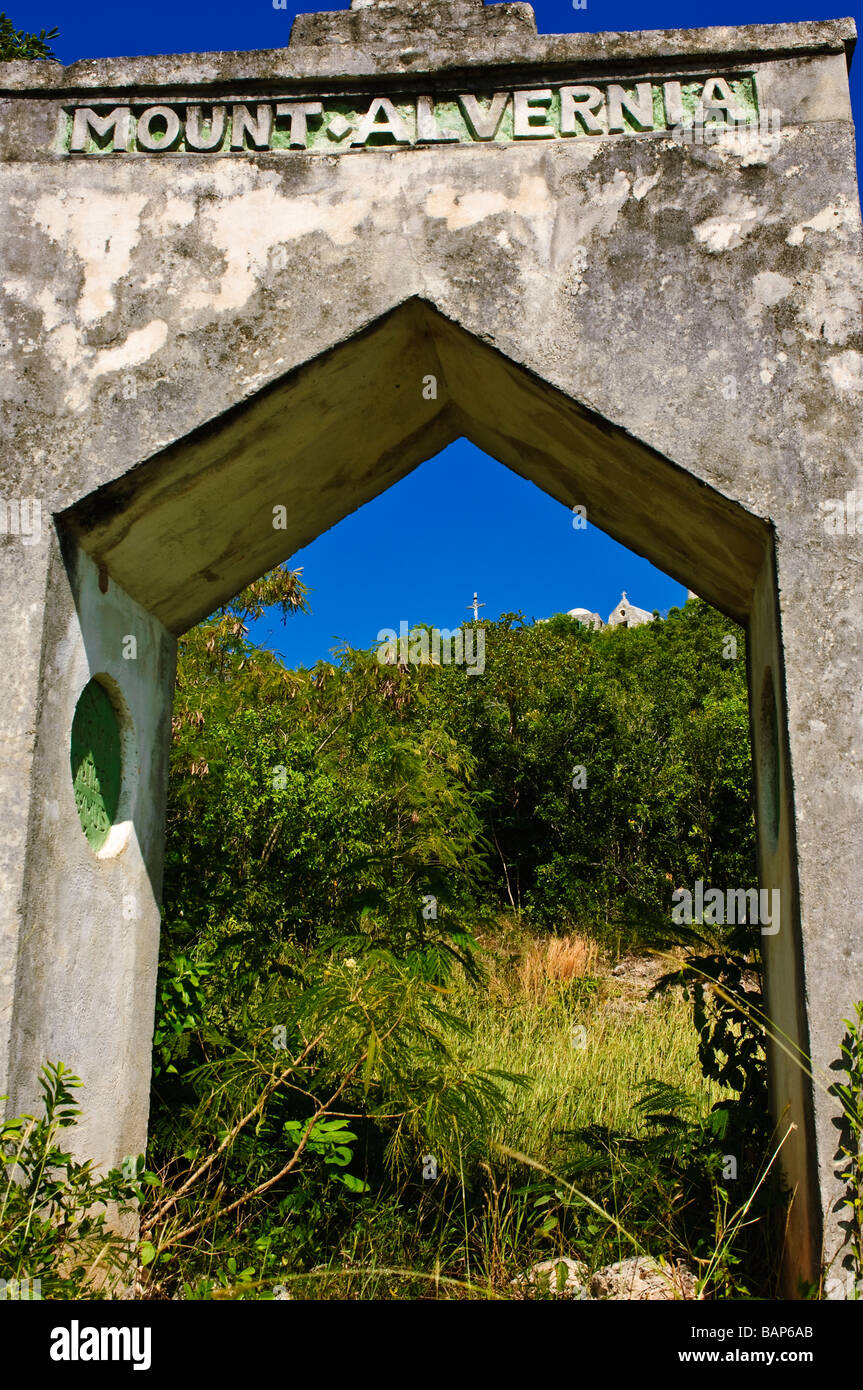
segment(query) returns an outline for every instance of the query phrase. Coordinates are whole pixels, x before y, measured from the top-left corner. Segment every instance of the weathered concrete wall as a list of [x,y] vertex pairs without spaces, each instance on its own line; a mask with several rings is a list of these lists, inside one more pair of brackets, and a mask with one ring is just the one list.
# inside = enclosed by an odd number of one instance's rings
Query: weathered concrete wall
[[[62,1061],[85,1081],[83,1112],[76,1133],[77,1152],[113,1163],[142,1152],[146,1142],[152,1026],[158,952],[165,799],[176,644],[160,623],[109,581],[103,593],[97,567],[87,555],[68,546],[65,562],[53,541],[42,648],[41,701],[37,724],[22,932],[19,943],[8,1084],[14,1113],[39,1107],[38,1071],[45,1060]],[[115,825],[103,849],[94,854],[79,825],[70,766],[71,727],[79,695],[93,676],[99,679],[114,700],[123,736],[123,778]]]
[[[130,852],[152,893],[140,933],[141,980],[152,972],[171,631],[176,633],[462,433],[750,626],[756,702],[769,667],[780,714],[787,710],[787,738],[780,739],[780,824],[767,834],[760,816],[761,874],[783,890],[779,935],[768,940],[769,1001],[822,1077],[837,1056],[841,1017],[863,993],[861,540],[854,527],[828,535],[823,504],[861,489],[861,226],[846,75],[854,28],[846,22],[653,35],[536,36],[528,5],[389,6],[300,18],[289,50],[274,53],[6,66],[0,119],[0,184],[7,210],[0,244],[4,352],[9,369],[0,496],[39,498],[72,547],[84,550],[109,577],[108,595],[148,628],[151,654],[132,680],[143,793]],[[78,1054],[107,1096],[119,1076],[91,1013],[66,1016],[71,995],[56,979],[56,931],[81,943],[78,966],[90,969],[94,940],[117,932],[118,865],[91,855],[71,806],[60,793],[87,645],[103,629],[92,583],[78,592],[80,639],[56,564],[48,577],[48,526],[40,546],[8,534],[0,547],[15,661],[0,671],[4,728],[0,790],[13,809],[3,832],[0,1062],[11,1019],[14,973],[26,1042],[15,1051],[16,1088],[48,1045],[72,1046],[83,1029],[97,1040]],[[772,1087],[777,1116],[790,1104],[789,1173],[799,1186],[788,1278],[816,1273],[822,1226],[836,1198],[834,1108],[776,1056]],[[781,111],[781,136],[757,149],[728,131],[716,144],[678,144],[666,119],[675,89],[717,78],[756,92],[760,109]],[[148,1060],[128,1063],[130,1130],[110,1110],[87,1136],[113,1158],[139,1132]],[[232,114],[220,148],[208,154],[187,149],[188,105],[221,103]],[[562,86],[602,90],[600,132],[566,134]],[[650,84],[657,112],[613,135],[612,85]],[[499,138],[473,139],[459,98],[504,94]],[[391,120],[390,144],[354,143],[363,109],[382,95],[407,129]],[[141,989],[134,1017],[115,1017],[116,1044],[125,1057],[151,1027],[151,990]],[[75,142],[75,110],[122,111],[112,135]],[[321,103],[303,135],[291,119],[273,145],[278,102]],[[171,148],[146,151],[154,105],[165,109],[178,138]],[[68,912],[73,861],[96,909],[91,925]],[[244,105],[267,148],[231,148]],[[126,955],[104,957],[105,988],[135,975]],[[760,785],[773,755],[754,715]],[[827,1217],[825,1253],[832,1258],[842,1236],[834,1214]],[[59,633],[78,656],[68,669],[57,658]],[[420,106],[440,138],[420,143]],[[273,507],[286,506],[286,528],[273,528]],[[43,798],[60,807],[49,834]],[[437,397],[423,395],[423,378],[434,375]]]
[[[20,537],[0,537],[0,588],[5,609],[3,624],[3,661],[0,665],[0,696],[3,712],[0,728],[0,786],[9,800],[0,827],[0,1095],[7,1093],[19,940],[26,927],[24,918],[25,880],[32,791],[36,717],[39,705],[40,654],[45,611],[48,553],[45,543],[25,546]],[[21,496],[20,483],[6,478],[7,495]]]

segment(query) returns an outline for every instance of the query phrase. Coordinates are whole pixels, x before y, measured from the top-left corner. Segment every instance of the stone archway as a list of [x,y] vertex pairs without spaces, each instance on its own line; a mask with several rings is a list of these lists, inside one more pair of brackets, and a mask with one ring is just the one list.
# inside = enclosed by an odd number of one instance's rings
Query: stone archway
[[[846,1013],[863,992],[860,886],[861,549],[847,497],[859,488],[861,243],[846,65],[853,33],[842,23],[608,36],[536,36],[529,5],[433,0],[417,7],[383,3],[298,19],[287,51],[6,67],[2,173],[9,210],[1,253],[12,378],[3,478],[5,521],[0,567],[7,623],[0,780],[8,813],[0,850],[0,1084],[16,1110],[30,1104],[40,1062],[58,1056],[86,1079],[90,1111],[77,1140],[87,1155],[113,1162],[145,1144],[174,638],[245,584],[463,434],[748,626],[761,883],[782,890],[780,930],[766,937],[768,1009],[783,1034],[828,1078]],[[787,1275],[789,1290],[841,1250],[834,1103],[780,1047],[770,1057],[773,1110],[797,1125],[783,1151],[795,1189]],[[82,691],[113,729],[120,766],[111,834],[82,835],[69,765],[73,724]],[[779,109],[782,123],[755,138],[740,122]],[[719,113],[720,133],[698,127],[698,102]]]

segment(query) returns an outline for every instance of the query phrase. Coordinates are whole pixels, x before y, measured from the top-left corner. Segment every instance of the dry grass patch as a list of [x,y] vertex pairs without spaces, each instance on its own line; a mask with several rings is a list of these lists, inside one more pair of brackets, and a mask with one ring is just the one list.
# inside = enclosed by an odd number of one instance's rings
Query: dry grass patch
[[551,990],[581,978],[595,976],[599,971],[600,953],[596,943],[576,933],[535,942],[528,948],[517,968],[517,975],[524,994],[532,1005],[540,1004]]

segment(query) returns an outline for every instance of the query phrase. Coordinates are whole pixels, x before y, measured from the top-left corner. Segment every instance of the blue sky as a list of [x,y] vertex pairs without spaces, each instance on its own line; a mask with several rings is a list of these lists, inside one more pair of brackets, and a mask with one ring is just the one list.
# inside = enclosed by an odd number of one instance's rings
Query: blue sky
[[[464,620],[475,589],[484,605],[483,618],[520,610],[530,619],[582,605],[607,617],[623,589],[637,606],[663,611],[686,598],[681,586],[592,527],[576,532],[568,510],[462,440],[293,557],[311,588],[312,615],[292,618],[286,627],[265,618],[254,626],[253,637],[279,651],[291,665],[310,665],[328,654],[337,642],[370,647],[381,628],[421,622],[452,628]],[[3,0],[16,27],[34,30],[59,26],[56,54],[65,63],[86,57],[216,50],[243,50],[286,46],[294,14],[301,10],[348,8],[335,2],[274,8],[273,0],[209,0],[196,4],[141,6],[106,0]],[[861,22],[853,6],[796,0],[687,3],[683,0],[587,0],[586,10],[573,10],[570,0],[536,0],[534,7],[540,32],[587,32],[751,24],[851,16]],[[852,67],[852,102],[857,120],[863,110],[863,53]]]

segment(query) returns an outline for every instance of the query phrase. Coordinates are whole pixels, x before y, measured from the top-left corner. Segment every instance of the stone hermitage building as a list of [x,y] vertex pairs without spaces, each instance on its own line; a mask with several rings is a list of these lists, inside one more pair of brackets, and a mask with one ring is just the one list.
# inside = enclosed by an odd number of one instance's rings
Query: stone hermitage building
[[582,608],[569,609],[567,615],[574,618],[584,626],[599,630],[605,628],[641,626],[653,622],[653,614],[634,605],[628,601],[626,592],[624,591],[619,602],[608,616],[607,623],[603,623],[599,613]]
[[[299,15],[283,50],[2,65],[0,138],[3,397],[0,546],[4,662],[0,663],[0,1085],[12,1113],[37,1107],[39,1066],[60,1059],[86,1082],[75,1152],[110,1164],[145,1148],[176,637],[242,588],[463,435],[745,625],[756,783],[760,884],[781,893],[781,923],[764,942],[768,1012],[785,1044],[770,1045],[770,1095],[792,1199],[783,1277],[790,1297],[827,1264],[836,1291],[849,1264],[835,1079],[844,1019],[863,995],[863,542],[853,529],[828,535],[821,504],[863,487],[863,257],[847,74],[856,34],[850,21],[659,32],[539,36],[529,4],[462,0],[372,1],[341,12]],[[765,113],[777,114],[769,141],[752,134]]]

